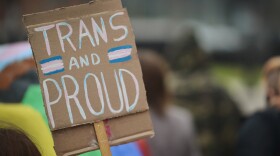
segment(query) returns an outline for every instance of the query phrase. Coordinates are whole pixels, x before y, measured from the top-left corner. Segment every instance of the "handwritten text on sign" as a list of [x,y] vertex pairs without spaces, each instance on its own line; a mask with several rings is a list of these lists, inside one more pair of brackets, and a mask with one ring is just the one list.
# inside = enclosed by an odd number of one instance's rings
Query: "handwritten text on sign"
[[57,129],[119,116],[146,110],[147,106],[145,96],[145,90],[142,80],[142,76],[134,42],[134,38],[127,14],[125,9],[120,11],[102,13],[95,15],[72,19],[64,21],[58,21],[42,25],[33,26],[31,32],[33,32],[30,38],[32,44],[36,44],[33,49],[37,65],[44,97],[45,105],[52,129]]

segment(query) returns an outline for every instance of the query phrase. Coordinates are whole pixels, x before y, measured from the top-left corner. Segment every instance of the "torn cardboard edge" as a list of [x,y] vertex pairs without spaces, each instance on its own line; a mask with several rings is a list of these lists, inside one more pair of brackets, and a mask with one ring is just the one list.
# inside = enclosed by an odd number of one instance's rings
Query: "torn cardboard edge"
[[[23,19],[24,23],[26,26],[47,23],[50,21],[54,21],[77,17],[89,14],[94,14],[106,11],[110,11],[122,9],[123,8],[122,4],[120,0],[95,0],[88,3],[83,4],[61,8],[59,8],[52,10],[41,12],[30,14],[23,15]],[[67,18],[65,18],[65,15],[67,15]]]

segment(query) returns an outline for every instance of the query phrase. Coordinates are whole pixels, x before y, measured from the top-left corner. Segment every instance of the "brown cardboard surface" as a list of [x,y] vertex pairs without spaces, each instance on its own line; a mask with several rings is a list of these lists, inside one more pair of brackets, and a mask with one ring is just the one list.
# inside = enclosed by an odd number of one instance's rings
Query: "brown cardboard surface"
[[[77,18],[72,18],[65,21],[59,21],[36,25],[28,26],[29,38],[37,64],[40,81],[51,126],[53,130],[65,128],[92,122],[125,115],[148,110],[140,65],[137,54],[136,46],[134,42],[134,37],[126,10],[122,9],[117,11],[109,11],[97,14],[88,15]],[[101,18],[103,18],[107,36],[107,44],[99,36],[99,46],[96,37],[94,45],[87,36],[83,39],[79,40],[81,26],[81,22],[88,26],[88,30],[92,28],[92,19],[97,21]],[[64,41],[64,52],[57,35],[59,30],[54,28],[48,30],[48,36],[50,51],[49,55],[47,52],[44,38],[42,32],[36,32],[35,30],[42,27],[56,24],[66,24],[70,25],[73,31],[71,42]],[[113,64],[109,62],[109,49],[124,45],[128,45],[132,47],[131,60]],[[53,57],[54,56],[62,57],[58,60],[64,65],[64,71],[53,75],[46,75],[46,71],[39,69],[44,67],[42,61]],[[115,18],[114,24],[120,26],[127,26],[127,37],[120,41],[114,41],[125,33],[123,30],[111,30],[109,20],[116,14],[122,14]],[[137,100],[136,108],[128,111],[128,105],[132,105]],[[99,115],[95,115],[102,109],[102,102],[104,102],[104,112]],[[81,63],[81,58],[89,61],[88,66]],[[99,60],[100,64],[94,65],[93,60]],[[92,113],[88,105],[97,113]],[[108,93],[109,102],[108,102],[106,93]],[[126,101],[126,93],[128,97],[128,101]],[[110,111],[110,105],[114,111]],[[139,97],[137,90],[139,86]],[[68,95],[68,99],[63,97]],[[99,91],[98,87],[102,88]],[[56,103],[52,104],[53,100]],[[81,45],[79,41],[82,41]],[[72,43],[73,49],[70,43]]]
[[[134,141],[141,138],[150,137],[154,135],[153,129],[148,110],[144,112],[134,114],[122,117],[111,119],[105,122],[105,124],[109,130],[108,134],[110,146],[113,146]],[[99,148],[97,143],[94,129],[92,124],[87,124],[81,126],[59,130],[53,131],[54,141],[56,150],[58,155],[71,155],[85,152],[98,149]]]
[[55,144],[55,149],[58,155],[72,155],[100,148],[97,142],[93,123],[105,120],[110,132],[107,133],[109,137],[110,145],[117,145],[129,142],[141,138],[149,136],[153,136],[154,133],[149,115],[145,89],[142,78],[142,74],[135,43],[135,39],[126,9],[122,9],[121,0],[97,0],[88,4],[58,9],[50,11],[27,15],[25,15],[23,19],[28,32],[29,41],[31,45],[36,63],[45,106]]

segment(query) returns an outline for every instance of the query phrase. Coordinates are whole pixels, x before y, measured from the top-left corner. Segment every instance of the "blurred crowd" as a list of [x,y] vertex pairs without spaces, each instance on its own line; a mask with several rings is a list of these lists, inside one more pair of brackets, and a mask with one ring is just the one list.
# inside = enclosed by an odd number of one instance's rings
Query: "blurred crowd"
[[[280,156],[280,58],[276,56],[280,54],[280,40],[279,29],[280,23],[277,16],[279,12],[280,3],[276,0],[210,0],[195,1],[191,0],[178,0],[174,1],[160,0],[149,1],[123,0],[123,4],[128,9],[136,36],[139,57],[142,68],[149,106],[155,132],[155,137],[111,148],[113,156],[248,156]],[[44,155],[48,156],[55,155],[50,131],[47,125],[48,121],[44,109],[43,102],[35,65],[21,18],[22,14],[30,13],[88,2],[84,0],[67,1],[45,0],[40,1],[22,0],[2,0],[0,4],[0,144],[0,155]],[[81,156],[95,156],[100,155],[100,151],[92,151]]]

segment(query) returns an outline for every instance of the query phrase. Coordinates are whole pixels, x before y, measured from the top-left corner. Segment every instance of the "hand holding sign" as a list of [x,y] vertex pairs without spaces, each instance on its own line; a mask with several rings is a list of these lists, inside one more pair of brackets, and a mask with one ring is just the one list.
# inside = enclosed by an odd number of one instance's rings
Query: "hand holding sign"
[[[132,118],[143,119],[147,119],[147,125],[144,131],[139,132],[139,128],[127,133],[125,138],[117,132],[116,135],[121,140],[114,143],[109,143],[112,145],[134,140],[141,137],[153,135],[149,117],[147,118],[148,105],[147,105],[144,85],[133,34],[126,9],[121,9],[120,0],[104,0],[89,4],[30,15],[24,17],[29,36],[29,40],[31,44],[38,69],[38,73],[43,94],[45,106],[49,121],[51,130],[53,131],[54,139],[57,152],[76,154],[74,153],[95,149],[91,143],[87,144],[88,147],[74,147],[62,152],[59,144],[62,139],[55,134],[65,135],[72,133],[76,133],[85,130],[91,131],[88,127],[82,125],[90,125],[106,119],[114,120],[111,125],[119,120],[125,119],[133,122]],[[93,8],[99,9],[102,8],[100,12],[92,12]],[[75,9],[80,15],[71,14]],[[48,16],[49,20],[42,18]],[[132,136],[138,134],[140,136]]]

